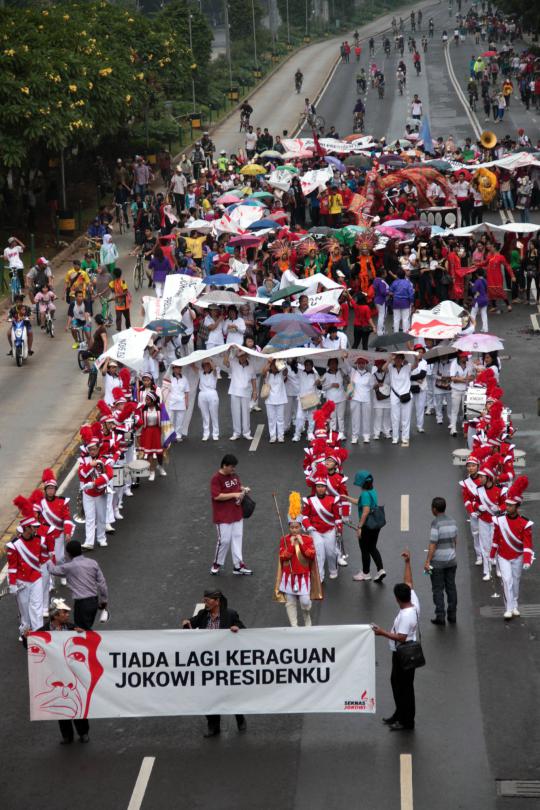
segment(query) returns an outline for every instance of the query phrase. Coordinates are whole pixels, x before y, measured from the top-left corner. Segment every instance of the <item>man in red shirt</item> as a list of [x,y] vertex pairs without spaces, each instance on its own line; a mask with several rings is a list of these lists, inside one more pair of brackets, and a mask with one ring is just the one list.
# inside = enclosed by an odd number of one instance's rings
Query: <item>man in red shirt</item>
[[213,476],[210,483],[212,505],[212,518],[216,528],[218,537],[215,556],[210,574],[217,575],[225,561],[230,548],[233,564],[233,574],[238,575],[252,575],[252,570],[246,567],[243,561],[242,551],[243,533],[243,519],[242,500],[249,491],[249,487],[243,487],[235,471],[238,460],[234,455],[228,454],[223,457],[219,470]]

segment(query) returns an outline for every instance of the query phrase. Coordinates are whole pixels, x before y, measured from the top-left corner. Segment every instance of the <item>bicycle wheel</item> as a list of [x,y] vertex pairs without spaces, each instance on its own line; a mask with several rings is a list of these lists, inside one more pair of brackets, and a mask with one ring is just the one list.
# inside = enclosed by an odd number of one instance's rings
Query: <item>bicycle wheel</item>
[[80,349],[77,354],[78,366],[82,372],[85,368],[85,362],[82,356],[83,353]]
[[47,331],[51,338],[54,338],[54,319],[50,318],[47,325]]
[[134,289],[137,290],[142,286],[141,260],[137,258],[137,261],[134,267],[133,273],[133,277]]
[[88,399],[91,399],[93,392],[97,382],[97,377],[98,373],[97,369],[94,364],[91,369],[88,375]]

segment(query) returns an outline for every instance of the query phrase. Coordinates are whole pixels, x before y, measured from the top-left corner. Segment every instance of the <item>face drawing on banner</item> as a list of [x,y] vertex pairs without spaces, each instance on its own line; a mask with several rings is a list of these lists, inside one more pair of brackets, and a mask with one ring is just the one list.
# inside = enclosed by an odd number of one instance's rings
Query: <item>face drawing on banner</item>
[[31,634],[28,640],[28,656],[30,666],[38,668],[33,677],[34,689],[33,700],[38,709],[58,717],[71,719],[87,718],[93,691],[104,671],[97,657],[97,649],[101,641],[101,635],[90,630],[68,639],[63,646],[63,660],[61,664],[52,664],[48,646],[52,640],[52,633],[44,631]]

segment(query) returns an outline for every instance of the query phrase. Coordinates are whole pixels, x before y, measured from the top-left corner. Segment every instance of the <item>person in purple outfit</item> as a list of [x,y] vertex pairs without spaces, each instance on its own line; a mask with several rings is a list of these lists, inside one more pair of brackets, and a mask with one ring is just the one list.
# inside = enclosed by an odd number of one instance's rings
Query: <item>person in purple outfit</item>
[[475,280],[472,286],[472,290],[473,306],[471,312],[472,319],[476,320],[479,312],[482,320],[482,332],[488,333],[488,306],[489,302],[487,290],[487,282],[485,278],[485,274],[483,270],[478,270],[475,274]]
[[377,271],[377,275],[373,282],[374,300],[378,313],[377,325],[376,329],[377,335],[384,335],[385,331],[385,321],[387,308],[386,303],[390,289],[388,284],[386,281],[386,272],[383,267]]
[[394,332],[398,331],[401,323],[402,332],[408,332],[410,327],[410,319],[411,309],[414,302],[414,288],[410,280],[405,277],[405,271],[401,269],[397,271],[397,278],[390,286],[390,293],[392,297],[393,313],[393,326]]

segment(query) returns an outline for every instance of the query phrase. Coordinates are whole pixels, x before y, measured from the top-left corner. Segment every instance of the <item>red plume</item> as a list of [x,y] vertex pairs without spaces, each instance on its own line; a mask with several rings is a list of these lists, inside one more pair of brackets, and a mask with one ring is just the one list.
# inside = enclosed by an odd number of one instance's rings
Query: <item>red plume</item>
[[119,370],[118,376],[120,379],[124,388],[129,390],[131,382],[131,373],[129,369],[125,367]]
[[97,406],[102,416],[112,417],[113,415],[112,411],[109,405],[102,398],[97,402]]
[[56,476],[52,468],[47,468],[43,470],[42,477],[42,481],[43,483],[52,481],[56,481]]
[[502,415],[503,407],[503,403],[498,399],[490,406],[489,414],[491,420],[500,420]]
[[485,368],[476,376],[475,383],[487,386],[494,383],[496,384],[496,379],[494,371],[490,368]]
[[29,497],[29,501],[33,504],[35,511],[42,511],[40,506],[43,498],[43,493],[40,489],[35,489]]
[[129,418],[137,409],[137,403],[133,402],[129,402],[124,405],[120,411],[117,416],[117,421],[122,422]]
[[523,499],[523,495],[529,484],[529,478],[525,475],[521,475],[512,483],[508,491],[505,500],[515,500],[520,503]]
[[31,501],[23,496],[19,495],[13,500],[13,504],[18,508],[20,512],[23,517],[32,517],[34,514],[33,505]]
[[493,387],[488,387],[488,396],[493,399],[498,400],[502,399],[504,395],[504,390],[497,386]]
[[88,444],[94,437],[93,431],[91,425],[83,425],[80,429],[80,433],[82,440],[83,444]]

